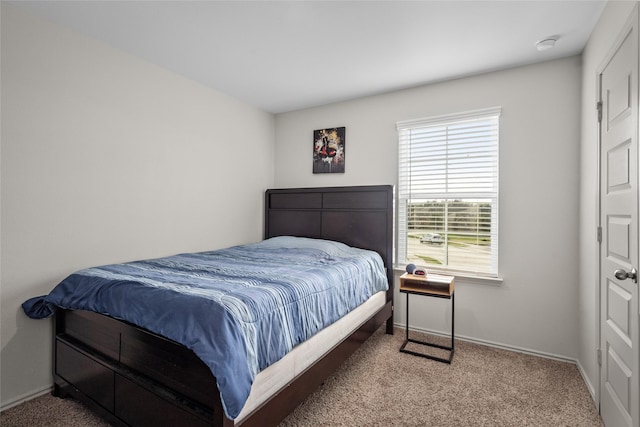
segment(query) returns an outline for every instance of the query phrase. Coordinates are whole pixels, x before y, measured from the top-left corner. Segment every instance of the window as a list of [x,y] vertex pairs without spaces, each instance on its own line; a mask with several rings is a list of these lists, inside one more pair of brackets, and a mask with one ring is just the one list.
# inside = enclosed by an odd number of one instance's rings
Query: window
[[446,270],[453,274],[458,273],[494,277],[498,276],[498,148],[500,107],[464,113],[397,123],[399,138],[398,232],[397,259],[399,264],[413,263],[434,270]]

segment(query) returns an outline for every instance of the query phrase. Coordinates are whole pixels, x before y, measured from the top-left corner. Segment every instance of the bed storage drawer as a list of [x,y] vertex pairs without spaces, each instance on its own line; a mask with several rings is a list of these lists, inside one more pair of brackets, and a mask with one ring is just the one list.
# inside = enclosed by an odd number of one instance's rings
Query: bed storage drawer
[[57,339],[56,344],[56,361],[55,372],[74,387],[80,390],[90,398],[112,413],[114,406],[114,372],[94,359],[87,356],[75,348]]
[[122,336],[120,361],[131,369],[141,373],[199,403],[213,409],[215,405],[215,400],[218,395],[215,379],[210,370],[194,353],[182,345],[153,334],[134,328],[130,328],[123,332]]
[[116,400],[115,405],[115,415],[129,425],[140,427],[172,427],[179,426],[200,427],[211,426],[212,418],[207,421],[205,415],[198,415],[194,412],[190,412],[178,406],[182,401],[172,405],[170,396],[162,397],[120,375],[116,374],[115,381]]
[[65,334],[76,339],[91,348],[98,351],[111,359],[118,360],[119,356],[120,336],[120,327],[117,321],[108,317],[85,311],[59,311],[57,316],[64,316],[60,326],[62,330],[56,331],[60,334]]

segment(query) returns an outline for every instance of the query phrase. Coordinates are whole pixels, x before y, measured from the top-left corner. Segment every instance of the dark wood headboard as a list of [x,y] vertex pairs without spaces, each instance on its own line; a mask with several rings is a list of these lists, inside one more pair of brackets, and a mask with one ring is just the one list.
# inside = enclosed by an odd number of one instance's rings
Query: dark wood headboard
[[381,186],[366,186],[270,189],[266,191],[265,210],[265,238],[287,235],[324,239],[338,241],[354,247],[376,251],[380,254],[386,267],[391,293],[393,282],[393,188],[390,184]]

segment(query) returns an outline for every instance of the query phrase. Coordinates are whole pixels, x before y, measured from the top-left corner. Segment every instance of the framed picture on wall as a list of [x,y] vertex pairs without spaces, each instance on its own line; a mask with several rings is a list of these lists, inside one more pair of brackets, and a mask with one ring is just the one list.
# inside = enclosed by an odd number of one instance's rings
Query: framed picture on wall
[[345,127],[338,127],[316,130],[313,133],[313,173],[345,173]]

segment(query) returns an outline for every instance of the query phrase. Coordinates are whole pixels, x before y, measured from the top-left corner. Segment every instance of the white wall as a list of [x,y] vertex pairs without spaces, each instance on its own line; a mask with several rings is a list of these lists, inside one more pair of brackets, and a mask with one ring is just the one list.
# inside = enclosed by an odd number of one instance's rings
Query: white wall
[[597,226],[597,134],[598,136],[596,111],[597,93],[597,72],[612,47],[636,2],[624,1],[609,1],[583,53],[583,69],[581,123],[580,190],[580,222],[579,237],[580,241],[579,272],[579,292],[578,296],[579,306],[579,364],[592,394],[597,398],[599,379],[596,352],[598,345],[598,308],[597,304],[598,282],[597,272],[598,258],[598,250],[595,231]]
[[[340,185],[397,184],[397,138],[395,122],[496,106],[502,106],[500,152],[500,274],[505,280],[498,286],[458,280],[456,290],[456,335],[540,353],[575,359],[578,354],[578,314],[577,309],[579,149],[581,57],[569,58],[416,88],[323,107],[276,115],[275,186],[282,187]],[[312,130],[346,125],[346,173],[312,175]],[[449,328],[449,307],[444,301],[413,297],[411,325],[417,328],[447,332]],[[404,325],[404,296],[396,299],[395,322]]]
[[19,305],[30,297],[48,293],[59,280],[76,270],[87,266],[210,249],[259,240],[262,236],[264,190],[273,184],[274,116],[105,45],[42,21],[3,1],[1,17],[2,44],[1,271],[1,396],[2,408],[51,386],[51,321],[27,319]]

